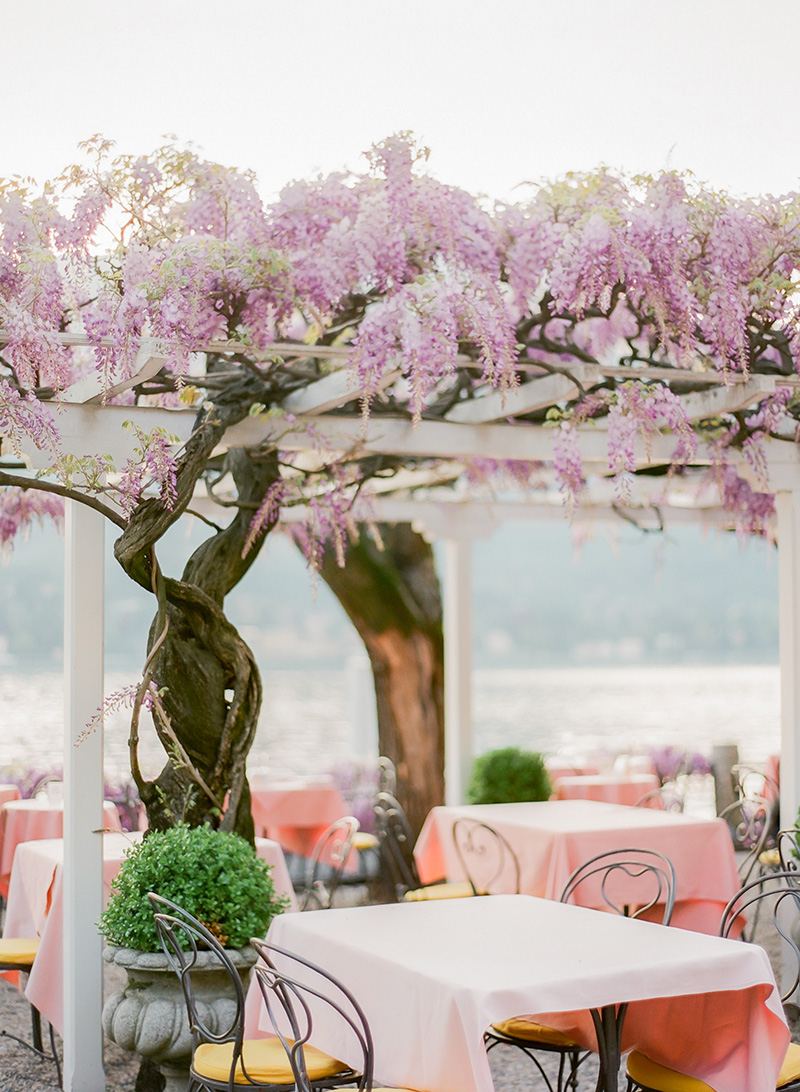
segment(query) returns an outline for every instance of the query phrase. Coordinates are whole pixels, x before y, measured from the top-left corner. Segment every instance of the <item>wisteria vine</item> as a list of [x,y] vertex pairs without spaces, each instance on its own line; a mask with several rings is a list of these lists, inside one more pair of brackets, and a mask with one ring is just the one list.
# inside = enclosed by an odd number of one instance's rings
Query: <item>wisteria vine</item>
[[[566,373],[578,364],[597,367],[594,380],[551,410],[553,474],[572,512],[587,484],[580,439],[593,420],[607,437],[607,467],[621,502],[628,500],[642,450],[658,434],[674,435],[670,474],[696,473],[698,442],[715,444],[710,475],[740,527],[760,532],[769,518],[767,441],[793,441],[800,408],[795,396],[800,335],[797,286],[800,266],[800,195],[735,200],[672,172],[628,179],[604,169],[544,183],[518,204],[491,204],[426,174],[428,154],[409,134],[395,134],[368,151],[366,170],[291,182],[270,206],[261,201],[254,176],[205,161],[193,152],[170,144],[147,156],[120,156],[100,137],[86,143],[83,162],[41,189],[17,180],[0,181],[0,429],[5,451],[46,450],[57,481],[59,462],[58,403],[94,371],[100,388],[127,387],[110,402],[172,406],[189,391],[189,404],[236,399],[269,409],[331,368],[318,353],[301,364],[303,345],[345,351],[364,418],[390,414],[413,422],[446,417],[454,405],[481,396],[487,385],[508,392],[537,374]],[[272,521],[285,496],[301,497],[308,482],[309,535],[328,534],[340,549],[347,536],[348,504],[365,475],[362,454],[350,451],[325,463],[330,487],[321,489],[319,471],[271,486],[253,519],[252,536]],[[113,480],[124,520],[155,494],[169,510],[185,458],[161,432],[145,435],[137,423],[137,455]],[[731,385],[758,373],[775,377],[777,388],[749,410],[689,419],[681,395],[702,389],[709,372]],[[136,383],[137,353],[144,337],[161,339],[166,357],[158,375]],[[4,501],[3,543],[30,522],[24,505]],[[545,410],[514,418],[520,428],[546,423]],[[291,357],[271,348],[279,342],[298,346]],[[193,353],[205,351],[206,368],[197,373]],[[760,482],[757,490],[745,488],[748,472]],[[463,481],[476,480],[475,463]]]

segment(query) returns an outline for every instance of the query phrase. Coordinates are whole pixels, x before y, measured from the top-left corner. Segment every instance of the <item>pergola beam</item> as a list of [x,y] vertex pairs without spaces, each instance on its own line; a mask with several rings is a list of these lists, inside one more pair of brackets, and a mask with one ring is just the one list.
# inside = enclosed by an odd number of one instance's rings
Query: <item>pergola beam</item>
[[102,385],[99,372],[95,371],[85,376],[65,390],[57,400],[72,403],[100,403],[117,396],[137,385],[154,377],[162,369],[168,358],[161,344],[154,339],[143,339],[141,343],[135,359],[131,376],[107,388]]
[[[564,506],[557,502],[455,500],[382,497],[356,502],[352,514],[356,522],[420,523],[428,528],[436,527],[435,537],[443,534],[448,522],[460,517],[469,517],[474,524],[484,523],[487,532],[507,521],[534,522],[564,521],[566,517]],[[692,507],[662,505],[616,505],[590,502],[581,505],[576,511],[573,522],[631,522],[645,529],[655,529],[663,525],[697,525],[707,527],[728,528],[733,526],[732,514],[719,505]],[[303,505],[282,509],[280,522],[288,524],[306,521],[310,511]],[[211,502],[197,498],[190,507],[202,514],[208,514],[212,507]]]
[[590,366],[578,365],[567,374],[555,374],[531,380],[507,391],[493,390],[483,396],[457,403],[445,416],[445,421],[472,424],[485,423],[534,412],[573,398],[579,393],[579,385],[583,389],[596,383],[600,374],[598,369]]
[[[355,415],[308,415],[299,423],[268,417],[249,417],[225,432],[224,443],[230,447],[255,447],[267,443],[288,451],[320,450],[321,444],[333,451],[392,455],[415,458],[522,460],[548,462],[553,458],[553,429],[533,424],[460,424],[449,421],[422,421],[417,425],[403,419],[374,416],[367,422]],[[117,469],[136,454],[137,439],[122,423],[132,420],[146,432],[160,426],[180,444],[189,440],[196,418],[196,411],[83,403],[59,405],[56,415],[64,453],[83,457],[89,452],[110,454]],[[639,467],[670,463],[678,440],[673,435],[657,435],[636,445],[636,462]],[[581,455],[586,464],[608,466],[607,437],[603,430],[588,426],[580,432]],[[770,467],[800,470],[800,446],[790,441],[767,439],[763,443]],[[33,468],[45,470],[50,460],[29,441],[23,449]],[[711,464],[714,453],[701,444],[692,461],[694,465]]]
[[[411,420],[374,416],[366,423],[359,417],[334,415],[304,418],[304,427],[297,427],[275,419],[247,418],[227,431],[224,442],[230,447],[254,447],[265,442],[272,443],[284,450],[302,450],[326,443],[334,450],[424,458],[465,459],[478,457],[499,460],[550,461],[553,456],[553,434],[551,429],[531,424],[462,424],[449,421],[424,420],[415,425]],[[637,446],[637,461],[643,466],[656,462],[670,462],[678,442],[676,437],[658,435],[646,446],[642,443]],[[588,429],[581,433],[581,451],[585,462],[608,463],[607,437]],[[711,462],[711,456],[700,454],[697,461]]]
[[688,394],[681,396],[681,403],[689,419],[695,421],[726,414],[736,413],[751,406],[767,395],[774,393],[776,386],[776,377],[757,375],[744,382],[733,386],[722,386],[705,391]]
[[[281,408],[285,411],[301,415],[326,412],[359,398],[360,393],[354,373],[349,370],[338,370],[289,394],[281,403]],[[376,390],[383,390],[400,376],[402,370],[398,368],[386,372],[377,383]]]

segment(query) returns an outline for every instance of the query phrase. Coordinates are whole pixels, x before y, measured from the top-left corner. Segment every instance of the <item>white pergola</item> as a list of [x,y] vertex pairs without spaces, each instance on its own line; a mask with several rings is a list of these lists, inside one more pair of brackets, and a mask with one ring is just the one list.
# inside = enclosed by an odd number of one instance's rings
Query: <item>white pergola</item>
[[[75,501],[67,501],[66,528],[65,659],[64,1092],[101,1092],[105,1087],[102,1059],[102,941],[96,926],[102,907],[102,849],[95,832],[102,826],[103,745],[99,731],[76,747],[87,722],[103,701],[104,517]],[[604,374],[676,379],[675,369],[621,367],[612,363],[604,367],[583,365],[560,374],[528,374],[518,388],[504,394],[488,389],[481,396],[455,405],[443,420],[419,422],[374,415],[366,424],[359,415],[342,412],[358,395],[343,367],[286,398],[282,407],[299,419],[293,426],[275,418],[250,417],[224,434],[227,447],[249,447],[267,442],[317,458],[321,436],[333,451],[444,459],[453,464],[452,479],[463,462],[476,457],[500,460],[552,461],[552,431],[518,418],[576,395],[576,378],[585,387]],[[475,498],[435,485],[434,479],[409,478],[404,492],[372,497],[362,514],[370,520],[415,521],[445,545],[444,601],[445,637],[446,796],[450,803],[462,801],[471,760],[471,542],[507,519],[565,519],[561,498],[554,486],[517,499]],[[772,439],[766,445],[772,488],[776,494],[780,560],[781,774],[782,826],[792,826],[797,811],[800,768],[800,447]],[[190,436],[196,411],[103,404],[103,392],[92,377],[60,396],[57,421],[65,454],[109,453],[119,468],[134,454],[135,439],[121,425],[132,418],[145,431],[161,425],[182,444]],[[616,502],[607,475],[606,435],[601,421],[582,432],[582,453],[588,475],[596,474],[580,518],[619,519],[620,513],[642,523],[690,522],[724,526],[730,519],[713,496],[701,504],[674,479],[636,478],[636,492],[622,509]],[[759,376],[726,385],[715,373],[687,373],[699,390],[681,399],[692,420],[746,408],[785,383],[794,387],[798,380]],[[116,394],[157,373],[165,360],[156,343],[143,342],[134,376],[105,393]],[[636,453],[638,465],[668,464],[676,438],[661,434]],[[348,350],[278,345],[272,350],[297,357],[316,355],[342,365]],[[700,450],[692,463],[711,462],[711,453]],[[36,449],[25,450],[31,466],[38,469]],[[228,343],[208,350],[228,351]]]

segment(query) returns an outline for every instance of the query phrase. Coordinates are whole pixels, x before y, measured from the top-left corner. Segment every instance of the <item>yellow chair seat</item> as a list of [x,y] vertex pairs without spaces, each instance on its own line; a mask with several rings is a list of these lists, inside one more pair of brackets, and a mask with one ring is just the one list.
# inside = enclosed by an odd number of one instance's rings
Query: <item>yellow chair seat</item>
[[[236,1084],[246,1085],[250,1083],[244,1075],[242,1060],[250,1080],[266,1084],[294,1085],[294,1077],[284,1048],[278,1038],[263,1038],[243,1041],[242,1056],[237,1063],[234,1080]],[[204,1043],[196,1048],[193,1058],[193,1069],[200,1076],[210,1080],[226,1082],[229,1078],[233,1054],[233,1043],[216,1044]],[[348,1070],[346,1065],[312,1046],[306,1045],[304,1049],[305,1062],[310,1080],[318,1080],[333,1077]]]
[[404,894],[404,900],[409,902],[469,897],[474,894],[472,887],[467,881],[462,882],[446,882],[408,891]]
[[800,1079],[800,1044],[790,1043],[781,1068],[776,1087],[779,1089],[793,1081]]
[[[637,1051],[631,1051],[627,1061],[627,1072],[632,1079],[645,1087],[654,1089],[658,1092],[714,1092],[713,1088],[698,1078],[694,1078],[656,1063]],[[776,1083],[777,1090],[800,1078],[800,1044],[790,1043]]]
[[580,1050],[579,1044],[563,1033],[554,1028],[521,1018],[515,1017],[492,1025],[492,1029],[503,1036],[528,1042],[560,1047],[573,1047]]
[[363,831],[359,831],[354,834],[351,844],[354,850],[361,852],[369,850],[377,850],[379,846],[378,838],[373,834]]
[[39,939],[23,938],[9,938],[0,940],[0,964],[5,963],[32,965],[38,951]]
[[716,1092],[713,1088],[701,1080],[676,1071],[653,1061],[637,1051],[632,1051],[627,1058],[627,1072],[632,1079],[647,1088],[657,1089],[661,1092]]

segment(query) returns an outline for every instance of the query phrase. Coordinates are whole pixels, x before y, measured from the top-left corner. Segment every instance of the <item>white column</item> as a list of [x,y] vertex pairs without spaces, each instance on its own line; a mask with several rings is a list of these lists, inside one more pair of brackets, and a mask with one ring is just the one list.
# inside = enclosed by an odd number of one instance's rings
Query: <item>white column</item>
[[101,728],[77,745],[78,739],[103,700],[104,573],[104,517],[78,502],[66,501],[65,629],[64,638],[65,720],[64,755],[65,782],[63,920],[64,1092],[105,1092],[101,1017],[103,998],[102,939],[96,927],[103,901],[102,837],[96,833],[103,825],[103,742]]
[[781,828],[794,827],[800,803],[798,798],[800,750],[798,743],[800,731],[800,496],[796,490],[777,492],[775,497],[778,521],[779,582],[779,623],[781,710],[781,750],[780,773]]
[[357,759],[377,760],[379,751],[378,740],[377,709],[374,677],[369,659],[365,652],[358,651],[347,660],[346,672],[349,710],[351,719],[351,744],[353,756]]
[[465,802],[473,755],[472,724],[472,609],[471,569],[472,545],[468,538],[448,538],[444,545],[445,567],[444,582],[445,740],[445,804],[456,805]]

